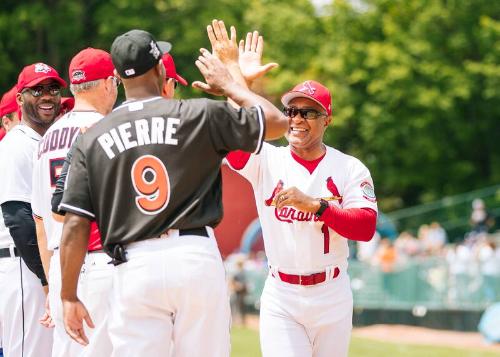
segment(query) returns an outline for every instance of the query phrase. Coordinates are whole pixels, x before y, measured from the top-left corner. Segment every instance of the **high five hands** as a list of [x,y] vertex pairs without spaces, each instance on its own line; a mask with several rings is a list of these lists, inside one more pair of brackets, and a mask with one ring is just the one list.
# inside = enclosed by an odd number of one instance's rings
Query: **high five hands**
[[[207,26],[207,34],[212,47],[212,53],[221,63],[230,68],[233,67],[231,73],[235,73],[235,67],[239,66],[238,72],[240,72],[248,86],[255,80],[263,76],[272,69],[277,67],[278,63],[269,63],[262,66],[262,56],[264,45],[264,38],[256,31],[247,33],[245,41],[241,39],[238,46],[235,26],[231,26],[229,36],[223,21],[213,20],[211,24]],[[206,49],[200,49],[202,54],[195,63],[205,78],[207,83],[197,81],[193,83],[193,87],[197,88],[209,93],[217,95],[223,95],[222,91],[218,89],[216,83],[208,83],[214,79],[210,70],[212,65],[220,67],[220,64],[209,56]],[[224,71],[218,68],[213,70],[220,75]],[[205,75],[210,77],[209,79]]]

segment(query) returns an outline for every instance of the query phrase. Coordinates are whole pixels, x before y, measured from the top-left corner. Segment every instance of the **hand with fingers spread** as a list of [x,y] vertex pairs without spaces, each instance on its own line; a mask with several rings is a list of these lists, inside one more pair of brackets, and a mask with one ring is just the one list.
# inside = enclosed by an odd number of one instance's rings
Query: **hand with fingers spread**
[[278,67],[278,63],[270,63],[263,65],[261,63],[264,45],[264,40],[262,36],[259,36],[258,30],[253,32],[248,32],[245,40],[240,40],[239,45],[239,65],[242,73],[248,85],[253,81],[261,77],[274,68]]
[[280,209],[286,206],[292,206],[301,211],[306,212],[316,213],[320,207],[320,200],[309,196],[305,194],[296,187],[291,187],[281,191],[275,196],[275,200],[277,209]]
[[225,66],[218,57],[212,54],[207,50],[202,48],[200,50],[201,54],[195,62],[196,65],[205,79],[206,83],[198,81],[193,82],[192,86],[214,95],[225,95],[227,87],[235,83],[233,78]]
[[236,29],[232,25],[230,29],[230,38],[228,35],[225,25],[223,21],[214,19],[211,25],[207,25],[207,32],[212,48],[212,53],[220,59],[225,65],[238,65],[238,59],[239,51],[236,39]]
[[85,333],[83,325],[84,319],[88,327],[94,328],[94,324],[86,308],[81,301],[77,300],[73,301],[74,300],[63,300],[64,327],[66,331],[71,338],[80,344],[84,346],[88,345],[89,341]]

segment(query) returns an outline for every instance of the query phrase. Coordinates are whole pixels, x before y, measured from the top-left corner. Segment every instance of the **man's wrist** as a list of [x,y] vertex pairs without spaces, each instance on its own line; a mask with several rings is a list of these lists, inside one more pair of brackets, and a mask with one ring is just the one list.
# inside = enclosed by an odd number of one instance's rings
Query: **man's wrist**
[[319,218],[329,206],[328,202],[327,201],[323,199],[319,199],[317,202],[319,203],[319,208],[314,212],[315,216]]
[[76,293],[73,293],[61,291],[61,299],[62,301],[66,301],[73,302],[78,301],[78,298]]

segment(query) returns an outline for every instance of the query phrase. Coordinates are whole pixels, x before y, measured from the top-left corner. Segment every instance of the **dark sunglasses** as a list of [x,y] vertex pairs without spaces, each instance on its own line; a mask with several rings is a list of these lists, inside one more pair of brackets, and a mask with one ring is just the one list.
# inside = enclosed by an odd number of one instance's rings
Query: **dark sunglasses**
[[49,94],[51,96],[57,96],[61,94],[61,89],[60,87],[55,85],[50,85],[52,86],[37,86],[29,88],[25,88],[21,93],[29,92],[33,97],[41,97],[44,92]]
[[310,120],[315,120],[319,118],[327,115],[318,111],[314,109],[301,109],[293,107],[284,107],[283,109],[283,113],[288,117],[293,118],[297,115],[300,114],[300,115],[303,119]]

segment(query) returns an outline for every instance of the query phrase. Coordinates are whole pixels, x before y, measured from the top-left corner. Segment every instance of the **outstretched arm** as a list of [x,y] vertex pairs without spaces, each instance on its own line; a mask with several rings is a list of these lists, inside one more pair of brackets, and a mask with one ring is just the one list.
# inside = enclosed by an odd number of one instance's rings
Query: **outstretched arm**
[[246,108],[257,105],[261,107],[264,113],[266,129],[265,139],[268,140],[276,139],[282,136],[288,128],[288,121],[281,111],[266,99],[254,93],[244,86],[236,82],[222,62],[214,55],[205,49],[201,49],[201,54],[195,63],[207,82],[205,83],[197,81],[193,83],[193,87],[200,89],[208,93],[225,96],[232,99],[238,105]]

